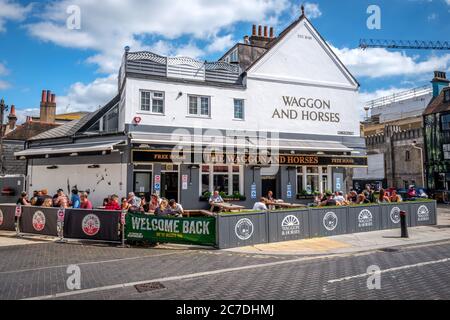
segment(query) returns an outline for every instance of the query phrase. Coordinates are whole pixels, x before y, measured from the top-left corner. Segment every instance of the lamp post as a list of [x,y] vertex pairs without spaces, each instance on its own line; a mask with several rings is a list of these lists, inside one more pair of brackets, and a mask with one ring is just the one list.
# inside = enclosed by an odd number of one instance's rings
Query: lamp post
[[421,170],[422,184],[422,188],[425,188],[425,182],[424,167],[423,150],[423,148],[417,146],[417,141],[414,141],[412,145],[411,146],[415,149],[419,150],[420,151],[421,161]]
[[8,106],[4,104],[6,103],[5,102],[3,98],[0,101],[0,174],[3,174],[4,172],[4,165],[3,143],[3,137],[5,132],[4,127],[4,122],[3,124],[4,118],[4,112],[8,110]]

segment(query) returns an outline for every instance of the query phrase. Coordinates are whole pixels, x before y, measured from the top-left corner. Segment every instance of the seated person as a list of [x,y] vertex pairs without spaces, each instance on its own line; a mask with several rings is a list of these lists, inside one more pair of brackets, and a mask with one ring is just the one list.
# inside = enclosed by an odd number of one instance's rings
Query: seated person
[[390,199],[389,198],[386,194],[385,190],[384,189],[380,189],[380,193],[377,201],[379,203],[390,203]]
[[267,199],[263,197],[261,197],[259,202],[256,202],[254,205],[253,210],[256,211],[268,211],[267,204],[266,206],[267,200]]
[[320,193],[315,196],[314,201],[315,206],[320,206],[320,205],[324,200],[325,202],[324,194],[322,193]]
[[130,205],[130,209],[136,211],[140,210],[141,204],[141,199],[135,196],[136,195],[132,192],[131,191],[128,195],[127,201]]
[[211,211],[215,212],[219,212],[220,210],[221,209],[215,206],[214,205],[214,204],[219,203],[224,203],[224,201],[222,197],[220,195],[218,191],[214,191],[213,196],[212,194],[209,200],[209,204],[211,205]]
[[342,203],[346,202],[346,200],[343,194],[343,192],[339,191],[335,193],[337,194],[336,195],[334,199],[339,202]]
[[393,203],[402,202],[402,198],[398,193],[397,195],[397,191],[393,190],[391,195],[390,198],[390,202],[395,202]]
[[347,200],[352,203],[356,203],[358,199],[358,195],[356,191],[352,190],[347,196]]
[[42,207],[47,208],[52,208],[53,206],[53,202],[51,198],[46,198],[43,203],[42,206]]
[[172,215],[172,211],[167,200],[162,200],[159,207],[155,210],[155,215],[160,216],[168,216]]
[[112,195],[111,197],[111,201],[105,206],[105,210],[112,211],[121,211],[122,209],[120,204],[119,203],[119,197],[116,195]]
[[29,200],[28,201],[28,196],[26,192],[22,192],[20,197],[17,201],[16,203],[17,205],[26,206],[30,206],[31,204]]
[[128,211],[130,209],[131,205],[128,203],[127,198],[123,197],[122,199],[121,197],[121,209],[124,210]]
[[276,200],[274,197],[273,191],[268,191],[267,198],[266,198],[268,202],[275,202]]
[[149,204],[146,199],[145,196],[142,196],[141,199],[141,212],[148,212],[149,210]]
[[321,203],[321,206],[338,206],[338,203],[334,197],[332,193],[326,193],[327,199]]
[[73,189],[72,192],[70,204],[71,204],[72,208],[77,209],[79,209],[81,204],[80,202],[80,198],[78,194],[78,190],[77,189]]
[[148,211],[146,212],[154,213],[159,206],[160,206],[161,200],[158,195],[159,194],[152,194],[150,204],[149,202]]
[[358,196],[357,201],[354,203],[359,204],[369,204],[370,202],[366,197],[364,193],[363,193],[359,195]]
[[408,198],[411,199],[416,197],[417,195],[415,187],[412,185],[411,185],[408,190],[407,193]]
[[92,210],[93,208],[93,206],[91,202],[88,198],[88,194],[86,192],[82,192],[80,196],[80,209],[88,210]]
[[176,216],[181,217],[184,215],[184,210],[182,206],[174,200],[170,200],[168,204],[170,209],[171,209],[172,215]]

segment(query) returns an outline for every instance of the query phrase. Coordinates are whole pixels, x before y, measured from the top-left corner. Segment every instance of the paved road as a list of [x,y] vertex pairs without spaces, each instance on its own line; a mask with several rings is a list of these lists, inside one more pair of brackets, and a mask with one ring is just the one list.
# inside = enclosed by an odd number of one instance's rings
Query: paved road
[[[50,298],[55,299],[209,299],[231,300],[238,299],[444,299],[450,299],[450,241],[432,244],[406,247],[394,252],[378,251],[348,255],[321,257],[309,257],[258,255],[199,249],[182,250],[177,247],[120,249],[115,247],[72,244],[41,243],[24,246],[0,247],[0,299]],[[78,265],[81,271],[81,291],[69,291],[66,285],[68,265]],[[377,265],[381,270],[381,290],[367,290],[367,267]],[[159,281],[165,288],[139,294],[134,284]]]

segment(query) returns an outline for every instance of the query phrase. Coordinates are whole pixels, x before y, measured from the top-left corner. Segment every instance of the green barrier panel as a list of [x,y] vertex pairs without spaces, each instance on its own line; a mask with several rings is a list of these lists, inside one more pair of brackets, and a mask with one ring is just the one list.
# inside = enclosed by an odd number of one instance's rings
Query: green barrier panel
[[129,213],[126,215],[125,236],[127,240],[156,242],[163,243],[170,243],[191,244],[212,246],[216,246],[216,221],[214,217],[188,218],[176,218],[151,216],[138,213]]

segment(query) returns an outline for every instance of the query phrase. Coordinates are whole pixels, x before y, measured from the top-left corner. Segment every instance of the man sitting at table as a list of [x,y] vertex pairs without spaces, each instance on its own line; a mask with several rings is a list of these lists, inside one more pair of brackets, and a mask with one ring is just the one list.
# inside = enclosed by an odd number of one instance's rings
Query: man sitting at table
[[263,197],[261,197],[259,202],[256,202],[253,208],[254,211],[268,211],[267,204],[266,206],[267,200],[267,199]]
[[171,209],[172,213],[172,215],[179,217],[182,217],[184,213],[184,210],[182,206],[174,200],[173,199],[169,201],[169,208]]
[[213,205],[219,203],[224,203],[224,201],[222,197],[220,195],[218,191],[214,191],[213,195],[211,196],[209,200],[209,204],[211,205],[211,211],[214,212],[220,212],[220,208],[219,208]]

